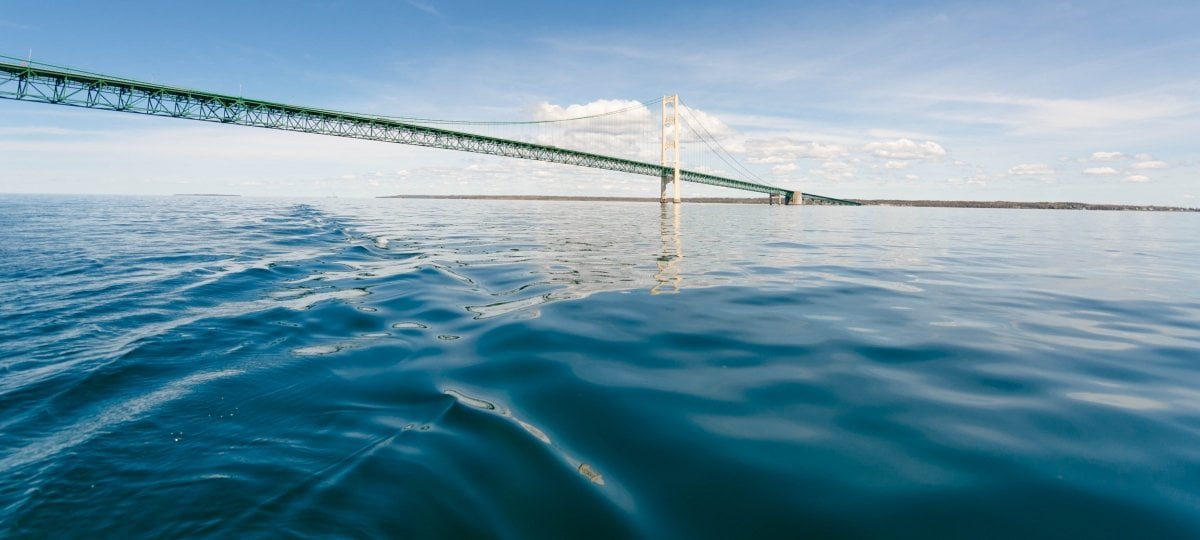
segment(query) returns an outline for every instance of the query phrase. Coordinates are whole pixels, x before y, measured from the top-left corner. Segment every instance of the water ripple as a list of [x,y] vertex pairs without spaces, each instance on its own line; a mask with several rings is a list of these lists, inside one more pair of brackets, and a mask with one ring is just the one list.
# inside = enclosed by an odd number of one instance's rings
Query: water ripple
[[1193,215],[874,208],[788,208],[745,205],[671,205],[384,200],[378,201],[0,196],[0,411],[0,536],[694,538],[809,536],[1195,537],[1200,528],[1200,374],[1200,294],[1193,284],[1200,244]]

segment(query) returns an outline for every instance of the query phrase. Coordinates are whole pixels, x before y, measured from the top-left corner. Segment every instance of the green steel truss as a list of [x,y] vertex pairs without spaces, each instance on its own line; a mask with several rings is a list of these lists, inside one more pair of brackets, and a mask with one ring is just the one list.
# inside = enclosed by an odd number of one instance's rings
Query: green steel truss
[[[673,170],[661,165],[518,141],[454,131],[396,121],[392,119],[303,107],[197,91],[32,64],[26,65],[0,62],[0,98],[82,107],[241,125],[414,145],[589,167],[657,177],[671,176]],[[796,191],[686,170],[682,170],[680,180],[781,196],[790,202],[796,195]],[[803,198],[817,203],[858,205],[854,202],[802,193]]]

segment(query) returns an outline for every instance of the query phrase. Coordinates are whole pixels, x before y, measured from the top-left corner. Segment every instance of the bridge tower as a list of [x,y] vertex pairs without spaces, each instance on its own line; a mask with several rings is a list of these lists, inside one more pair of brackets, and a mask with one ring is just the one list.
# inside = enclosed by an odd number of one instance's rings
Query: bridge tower
[[[680,134],[678,112],[678,95],[672,95],[663,97],[662,104],[662,146],[661,163],[664,168],[661,180],[660,203],[666,204],[667,200],[667,183],[674,182],[674,190],[673,203],[680,204]],[[673,167],[673,175],[669,176],[666,167]]]

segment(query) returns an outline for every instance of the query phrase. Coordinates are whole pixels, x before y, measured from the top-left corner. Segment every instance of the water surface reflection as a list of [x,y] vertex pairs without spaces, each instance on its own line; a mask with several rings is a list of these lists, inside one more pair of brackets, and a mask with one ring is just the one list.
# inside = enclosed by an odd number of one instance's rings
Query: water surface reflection
[[654,276],[656,283],[650,290],[651,294],[678,293],[682,286],[683,279],[681,266],[683,255],[681,232],[681,204],[662,204],[659,223],[661,244],[661,255],[656,259],[657,271]]

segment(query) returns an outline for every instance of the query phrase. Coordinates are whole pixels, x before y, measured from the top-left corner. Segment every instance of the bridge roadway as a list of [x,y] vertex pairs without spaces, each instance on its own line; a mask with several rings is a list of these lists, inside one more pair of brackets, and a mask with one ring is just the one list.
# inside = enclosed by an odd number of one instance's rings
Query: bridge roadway
[[[673,169],[662,165],[572,150],[407,123],[387,118],[296,106],[179,88],[36,64],[17,64],[0,62],[0,98],[268,128],[463,151],[619,171],[662,178],[673,174]],[[779,196],[789,203],[798,202],[793,190],[681,169],[680,180]],[[817,203],[858,205],[852,201],[801,193],[801,197]]]

